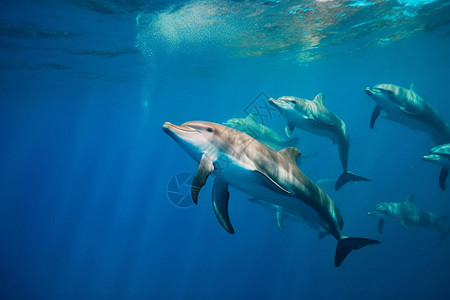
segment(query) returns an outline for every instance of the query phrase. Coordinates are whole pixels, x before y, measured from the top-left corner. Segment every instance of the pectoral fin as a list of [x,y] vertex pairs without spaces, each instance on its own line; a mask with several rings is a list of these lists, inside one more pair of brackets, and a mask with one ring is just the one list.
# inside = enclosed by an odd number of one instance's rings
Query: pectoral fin
[[374,110],[371,117],[370,124],[370,128],[373,129],[374,127],[375,122],[376,120],[379,116],[382,109],[382,107],[378,105],[377,105]]
[[383,233],[383,228],[385,220],[384,219],[380,219],[378,225],[378,231],[381,233]]
[[406,224],[404,220],[402,220],[404,219],[400,220],[400,223],[405,229],[410,230],[408,226]]
[[262,180],[263,184],[271,188],[276,190],[276,191],[288,194],[290,194],[290,192],[282,187],[269,176],[263,172],[258,170],[256,170],[254,171],[261,175],[262,175]]
[[448,176],[449,172],[449,169],[447,168],[442,168],[441,173],[440,171],[439,181],[440,187],[442,190],[446,190],[446,180]]
[[218,220],[224,229],[233,235],[234,230],[229,219],[228,208],[229,195],[228,188],[228,184],[220,179],[216,178],[213,188],[213,205],[214,211]]
[[202,187],[204,186],[206,182],[209,175],[213,172],[214,168],[213,163],[212,165],[211,161],[204,157],[203,156],[200,162],[200,163],[193,180],[191,188],[191,195],[194,203],[197,204],[198,200],[198,196]]
[[279,212],[277,212],[277,222],[278,228],[279,228],[281,232],[285,233],[284,224],[284,219],[283,215]]
[[288,122],[285,128],[285,133],[288,138],[293,139],[294,137],[292,136],[292,132],[294,129],[295,128],[293,124],[289,122]]

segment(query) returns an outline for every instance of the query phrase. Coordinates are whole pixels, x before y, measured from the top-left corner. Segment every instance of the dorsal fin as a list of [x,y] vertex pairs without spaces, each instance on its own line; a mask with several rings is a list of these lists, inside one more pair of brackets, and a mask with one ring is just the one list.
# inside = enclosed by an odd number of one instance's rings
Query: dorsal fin
[[279,153],[292,162],[297,165],[297,160],[300,155],[301,157],[301,152],[298,148],[292,147],[288,147],[279,151]]
[[254,113],[251,113],[247,115],[246,118],[247,119],[251,120],[255,120],[254,115]]
[[325,96],[321,93],[319,93],[314,99],[313,101],[318,103],[322,105],[323,105],[323,100]]
[[405,202],[408,203],[414,203],[415,193],[413,193],[410,195],[409,196]]
[[416,90],[415,83],[411,83],[410,87],[410,91],[416,92],[414,91]]

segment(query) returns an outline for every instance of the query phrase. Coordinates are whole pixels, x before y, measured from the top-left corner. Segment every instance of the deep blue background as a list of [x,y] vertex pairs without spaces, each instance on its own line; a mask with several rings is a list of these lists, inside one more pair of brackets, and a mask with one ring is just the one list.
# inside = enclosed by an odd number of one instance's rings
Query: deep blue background
[[[421,157],[434,145],[431,139],[424,134],[380,118],[372,131],[368,126],[374,103],[364,94],[364,88],[384,81],[407,87],[414,81],[418,92],[450,120],[449,58],[450,43],[448,26],[425,32],[383,48],[368,49],[356,55],[332,56],[299,66],[277,56],[229,59],[217,44],[201,49],[184,49],[174,53],[159,53],[149,60],[135,50],[136,24],[132,8],[123,14],[108,14],[65,3],[42,2],[38,5],[24,1],[6,5],[2,13],[0,111],[0,299],[252,299],[322,299],[326,298],[361,299],[395,298],[400,299],[448,299],[450,295],[450,238],[439,243],[439,233],[431,230],[406,231],[398,224],[386,223],[384,235],[377,232],[377,220],[366,215],[379,202],[404,200],[415,191],[417,205],[434,212],[450,216],[450,193],[438,189],[439,167],[422,161]],[[228,235],[215,218],[211,205],[211,181],[203,188],[198,206],[182,209],[173,205],[167,198],[167,186],[172,177],[180,173],[196,171],[196,163],[160,129],[165,120],[177,124],[192,120],[223,122],[234,116],[243,116],[245,107],[262,91],[273,97],[292,95],[312,99],[319,91],[326,95],[324,104],[345,120],[351,137],[350,170],[373,179],[372,183],[348,184],[339,192],[324,188],[340,207],[345,223],[344,234],[379,239],[382,243],[351,254],[340,268],[334,268],[333,261],[336,242],[333,238],[317,239],[317,233],[302,224],[286,220],[286,234],[278,231],[274,214],[248,201],[246,195],[231,188],[230,215],[236,234]],[[305,154],[319,152],[315,156],[305,159],[301,169],[314,180],[337,177],[341,171],[337,148],[327,140],[296,130],[300,138],[299,147]],[[30,30],[36,28],[81,33],[69,38],[53,33]],[[268,122],[280,131],[284,126],[284,119],[275,115]]]

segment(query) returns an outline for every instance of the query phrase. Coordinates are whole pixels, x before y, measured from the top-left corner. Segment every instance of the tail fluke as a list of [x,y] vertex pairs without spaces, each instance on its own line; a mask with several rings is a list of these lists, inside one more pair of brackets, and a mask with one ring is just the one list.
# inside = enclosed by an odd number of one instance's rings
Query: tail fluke
[[373,244],[377,244],[381,243],[379,241],[366,238],[360,238],[344,237],[339,240],[336,248],[335,261],[335,266],[338,267],[342,264],[343,261],[349,253],[353,250],[357,250],[362,248],[367,245]]
[[365,178],[355,174],[347,171],[341,174],[336,182],[335,187],[336,192],[338,190],[349,181],[371,181],[371,179]]

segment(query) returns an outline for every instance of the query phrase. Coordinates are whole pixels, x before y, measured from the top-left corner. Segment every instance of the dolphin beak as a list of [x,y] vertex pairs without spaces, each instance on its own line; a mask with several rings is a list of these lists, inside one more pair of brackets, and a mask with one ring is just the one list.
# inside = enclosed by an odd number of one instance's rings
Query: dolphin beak
[[168,133],[172,130],[170,128],[175,125],[173,125],[173,124],[169,122],[165,122],[162,127],[164,132]]
[[434,154],[430,154],[428,155],[424,155],[423,158],[424,161],[434,161],[439,159],[441,157],[438,155]]
[[279,116],[283,115],[282,114],[282,111],[277,102],[279,100],[277,100],[273,98],[269,98],[268,102],[279,111]]
[[180,125],[180,126],[173,124],[169,122],[165,122],[162,127],[164,132],[171,136],[174,134],[177,135],[180,133],[185,132],[193,132],[198,131],[191,127],[184,125]]
[[365,93],[370,96],[374,95],[375,94],[372,88],[368,87],[365,88]]
[[366,87],[365,91],[368,96],[383,96],[383,92],[379,89],[378,88],[374,88]]

